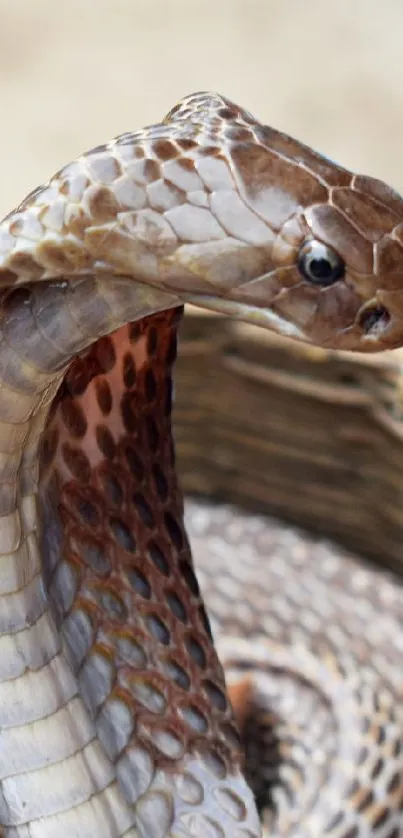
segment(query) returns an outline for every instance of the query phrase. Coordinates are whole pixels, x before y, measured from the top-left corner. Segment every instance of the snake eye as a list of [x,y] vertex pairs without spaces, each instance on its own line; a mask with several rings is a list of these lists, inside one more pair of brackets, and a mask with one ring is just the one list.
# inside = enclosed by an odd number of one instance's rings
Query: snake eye
[[297,264],[300,274],[311,283],[319,286],[326,287],[331,285],[344,276],[345,270],[345,264],[335,251],[323,243],[315,239],[311,239],[303,243],[299,251]]

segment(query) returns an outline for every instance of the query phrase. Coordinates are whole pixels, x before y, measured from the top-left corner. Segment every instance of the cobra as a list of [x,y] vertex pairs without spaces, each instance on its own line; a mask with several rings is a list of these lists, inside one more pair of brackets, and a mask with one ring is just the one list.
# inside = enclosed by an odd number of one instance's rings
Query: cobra
[[[186,536],[171,433],[171,368],[175,358],[177,325],[185,302],[222,312],[312,344],[367,353],[403,345],[403,200],[381,181],[349,173],[300,143],[262,124],[220,95],[199,93],[184,100],[159,124],[101,145],[68,165],[3,220],[0,227],[0,825],[6,838],[255,838],[261,831],[255,799],[244,777],[242,750],[220,661],[214,646]],[[300,660],[299,680],[317,682],[338,723],[338,743],[324,789],[310,791],[279,832],[303,838],[328,835],[352,838],[374,835],[397,838],[403,827],[402,731],[395,700],[342,658],[319,660],[304,653]],[[263,669],[268,658],[278,674],[288,671],[288,653],[262,633],[258,643],[239,640],[239,660]],[[233,704],[241,706],[240,691],[230,683]],[[263,554],[259,574],[265,575]]]

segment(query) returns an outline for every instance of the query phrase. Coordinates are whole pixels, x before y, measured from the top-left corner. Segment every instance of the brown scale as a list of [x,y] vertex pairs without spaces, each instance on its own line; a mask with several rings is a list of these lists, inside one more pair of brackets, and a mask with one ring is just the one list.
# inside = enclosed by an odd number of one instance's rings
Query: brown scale
[[[150,741],[159,730],[172,732],[184,746],[184,751],[208,751],[218,772],[221,758],[228,764],[239,743],[226,693],[222,670],[211,645],[210,629],[199,592],[183,522],[183,505],[175,471],[171,427],[171,367],[175,359],[178,309],[153,316],[124,327],[110,337],[100,339],[82,358],[77,358],[69,368],[50,417],[43,442],[42,463],[45,504],[57,509],[61,525],[61,554],[72,574],[76,591],[67,604],[52,596],[58,568],[49,563],[45,573],[56,618],[62,626],[72,609],[80,609],[89,617],[92,627],[92,646],[81,665],[96,651],[113,670],[109,697],[120,698],[134,715],[136,731],[132,739],[142,739],[152,751],[156,768],[174,763]],[[104,701],[89,708],[97,720]]]

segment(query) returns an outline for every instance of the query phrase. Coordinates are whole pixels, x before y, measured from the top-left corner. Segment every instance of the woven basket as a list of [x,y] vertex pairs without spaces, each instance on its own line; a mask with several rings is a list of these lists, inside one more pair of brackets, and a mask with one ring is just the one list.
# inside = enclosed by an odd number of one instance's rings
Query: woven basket
[[183,322],[176,376],[175,432],[179,467],[185,492],[237,503],[252,510],[266,512],[335,538],[342,543],[403,574],[403,350],[370,356],[324,351],[278,337],[263,330],[217,316],[189,309]]

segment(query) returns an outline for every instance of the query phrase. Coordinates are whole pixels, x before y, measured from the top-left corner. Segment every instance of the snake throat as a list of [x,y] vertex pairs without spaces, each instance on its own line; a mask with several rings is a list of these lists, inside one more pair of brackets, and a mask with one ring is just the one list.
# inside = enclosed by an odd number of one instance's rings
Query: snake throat
[[[212,650],[211,633],[195,575],[183,523],[183,504],[177,481],[170,423],[172,395],[171,367],[176,355],[176,327],[179,311],[175,309],[126,326],[99,341],[70,365],[54,403],[43,439],[41,490],[43,531],[42,544],[49,595],[87,704],[96,721],[98,735],[113,760],[117,759],[136,729],[136,742],[150,751],[155,767],[167,770],[189,751],[202,752],[224,775],[240,748],[226,695],[222,670]],[[113,731],[113,716],[122,714],[127,728],[127,741],[119,741],[118,733]],[[87,630],[77,648],[77,626]],[[54,509],[59,523],[59,538],[55,538]]]

